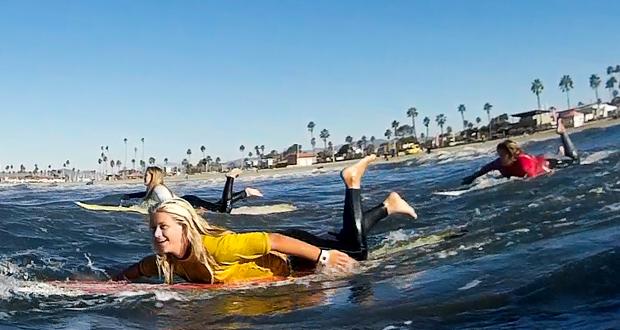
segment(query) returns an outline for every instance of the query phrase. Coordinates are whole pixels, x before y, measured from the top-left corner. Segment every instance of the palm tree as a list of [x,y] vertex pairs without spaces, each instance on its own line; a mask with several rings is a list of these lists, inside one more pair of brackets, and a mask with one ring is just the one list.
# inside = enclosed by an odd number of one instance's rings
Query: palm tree
[[114,160],[110,160],[111,173],[114,174],[114,170],[115,162]]
[[429,131],[429,127],[430,121],[431,121],[429,117],[424,117],[423,121],[423,125],[426,127],[426,138],[428,138],[429,134],[428,129]]
[[[125,151],[125,160],[124,158],[125,165],[127,162],[127,144],[128,140],[129,139],[125,138],[122,140],[124,141]],[[126,165],[125,167],[124,169],[126,169]]]
[[353,141],[353,137],[349,136],[348,135],[345,139],[345,141],[346,143],[351,144]]
[[150,165],[154,165],[156,161],[157,160],[153,157],[149,157],[148,162]]
[[370,140],[371,144],[373,144],[374,145],[376,140],[375,136],[371,136]]
[[220,157],[216,157],[215,162],[215,163],[219,165],[219,164],[221,160],[221,158]]
[[394,135],[396,131],[400,124],[398,121],[394,120],[391,124],[392,128],[394,132]]
[[453,130],[451,126],[447,126],[446,129],[446,134],[451,135],[453,131]]
[[476,117],[475,121],[476,121],[477,126],[479,126],[480,122],[482,121],[480,117]]
[[[142,148],[142,152],[141,163],[144,164],[145,164],[144,160],[145,148],[144,144],[145,140],[145,138],[143,137],[141,138]],[[144,165],[142,166],[143,168],[144,170]]]
[[613,66],[608,66],[606,72],[608,75],[612,75],[615,71]]
[[418,112],[416,108],[414,107],[412,107],[407,110],[407,116],[411,118],[412,120],[412,131],[413,135],[417,141],[417,135],[415,123],[415,119],[418,115]]
[[489,124],[488,122],[489,135],[489,139],[490,139],[492,134],[491,127],[491,121],[490,112],[493,106],[489,103],[487,103],[489,102],[485,103],[483,108],[485,112],[486,111],[488,118]]
[[366,148],[366,146],[368,141],[366,136],[364,135],[363,135],[360,140],[362,144],[363,148],[361,149],[365,150]]
[[322,129],[320,133],[320,137],[324,142],[324,149],[327,149],[327,140],[330,136],[330,134],[328,130],[326,129]]
[[241,152],[242,156],[242,158],[244,157],[244,153],[245,149],[246,149],[244,145],[240,145],[239,150]]
[[464,118],[464,113],[466,110],[466,108],[464,104],[460,104],[458,107],[458,112],[460,112],[462,119],[464,129],[468,128]]
[[567,94],[567,101],[568,109],[570,109],[571,108],[570,103],[569,92],[573,87],[573,82],[569,75],[564,75],[561,80],[559,84],[560,89]]
[[116,167],[119,168],[120,168],[121,164],[122,164],[120,160],[117,160],[116,163]]
[[164,165],[167,166],[168,164],[168,158],[164,158]]
[[134,162],[133,160],[134,166],[134,171],[135,169],[135,159],[137,159],[137,154],[138,148],[136,147],[134,147]]
[[191,167],[191,156],[192,152],[191,149],[187,149],[186,153],[188,156],[188,161]]
[[315,127],[315,123],[312,121],[310,121],[307,126],[307,128],[311,135],[311,138],[315,137],[313,135],[313,131]]
[[311,143],[313,151],[314,151],[316,143],[316,140],[313,136],[311,139]]
[[133,159],[131,160],[132,164],[132,169],[135,170],[135,167],[136,159]]
[[535,79],[532,83],[531,87],[531,91],[536,95],[537,99],[538,109],[540,110],[541,108],[540,95],[542,92],[544,88],[544,87],[540,79]]
[[257,144],[254,148],[255,151],[257,156],[260,156],[260,152],[259,151],[260,149],[258,145]]
[[386,129],[386,130],[384,134],[385,137],[389,140],[390,140],[392,135],[392,131],[390,129]]
[[613,92],[614,86],[617,82],[617,80],[616,78],[612,76],[606,81],[606,85],[605,88],[608,89],[609,89],[610,95],[610,99],[613,99]]
[[595,96],[597,104],[598,103],[600,103],[600,99],[598,93],[598,88],[602,82],[600,77],[594,74],[592,74],[589,79],[590,83],[590,87],[595,91]]
[[443,134],[443,127],[447,119],[447,118],[444,114],[440,114],[436,116],[436,121],[439,126],[440,126],[441,134],[442,136]]

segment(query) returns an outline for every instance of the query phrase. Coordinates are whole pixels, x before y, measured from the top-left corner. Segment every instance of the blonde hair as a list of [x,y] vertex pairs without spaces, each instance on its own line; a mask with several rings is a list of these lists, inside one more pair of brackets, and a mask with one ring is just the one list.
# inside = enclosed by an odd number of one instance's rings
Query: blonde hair
[[[218,270],[219,266],[215,260],[203,246],[202,241],[202,236],[206,235],[218,237],[231,232],[223,228],[211,225],[195,211],[191,204],[183,199],[177,197],[172,199],[162,202],[150,211],[150,222],[152,226],[153,214],[160,212],[166,213],[172,216],[183,228],[184,235],[188,241],[191,248],[191,253],[197,258],[199,262],[205,266],[211,275],[211,283],[214,283],[214,271]],[[161,255],[157,254],[156,257],[159,274],[163,276],[165,284],[172,284],[174,276],[174,257],[167,254]]]
[[505,152],[510,157],[512,161],[515,161],[520,154],[524,152],[523,151],[517,143],[511,140],[506,140],[498,144],[496,149],[498,153],[501,151]]
[[161,168],[155,166],[151,166],[146,168],[145,173],[145,177],[148,173],[149,174],[151,175],[151,179],[147,186],[147,193],[145,199],[149,198],[153,190],[156,186],[161,185],[165,186],[167,188],[164,183],[164,180],[165,174]]

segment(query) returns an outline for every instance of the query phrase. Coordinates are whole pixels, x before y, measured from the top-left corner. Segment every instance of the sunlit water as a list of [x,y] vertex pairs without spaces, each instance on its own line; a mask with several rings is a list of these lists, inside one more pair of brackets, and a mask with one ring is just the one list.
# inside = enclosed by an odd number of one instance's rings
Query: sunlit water
[[[371,167],[364,180],[364,203],[368,208],[382,201],[389,191],[398,191],[415,206],[420,217],[417,221],[392,216],[374,228],[370,240],[374,251],[355,276],[334,279],[314,275],[291,282],[224,290],[172,292],[166,290],[100,295],[87,295],[48,286],[45,281],[71,279],[103,279],[150,253],[149,230],[140,214],[93,212],[75,207],[73,201],[142,189],[138,186],[28,186],[0,187],[0,326],[31,328],[257,328],[351,328],[398,329],[440,327],[514,327],[617,328],[620,317],[620,126],[604,129],[593,129],[572,135],[583,156],[583,163],[534,180],[507,180],[490,176],[482,177],[474,188],[459,197],[435,196],[432,191],[458,189],[459,180],[493,158],[493,150],[471,147],[457,153],[434,153],[416,161]],[[258,216],[209,214],[210,221],[237,230],[274,230],[297,227],[321,234],[339,226],[343,196],[342,184],[336,172],[238,180],[235,187],[252,186],[262,190],[266,198],[240,203],[244,206],[291,202],[298,209],[292,212]],[[223,180],[170,184],[178,194],[191,193],[217,200]],[[552,140],[525,144],[527,152],[553,154],[560,142]],[[468,231],[465,236],[442,240],[429,235],[451,229]]]

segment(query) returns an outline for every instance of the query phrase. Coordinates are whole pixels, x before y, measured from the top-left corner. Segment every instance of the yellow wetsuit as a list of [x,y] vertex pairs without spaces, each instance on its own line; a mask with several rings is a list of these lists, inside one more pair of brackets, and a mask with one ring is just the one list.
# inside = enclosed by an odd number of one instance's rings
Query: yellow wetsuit
[[[288,259],[285,255],[272,251],[267,233],[261,232],[251,233],[232,233],[217,237],[203,235],[202,242],[204,247],[217,263],[213,270],[215,274],[210,274],[207,268],[197,260],[193,254],[185,259],[174,259],[174,273],[189,282],[206,283],[211,283],[211,275],[214,279],[213,283],[230,283],[242,281],[263,279],[278,276],[289,276],[291,271]],[[141,274],[145,276],[154,276],[158,275],[155,256],[151,255],[141,260],[139,266]]]

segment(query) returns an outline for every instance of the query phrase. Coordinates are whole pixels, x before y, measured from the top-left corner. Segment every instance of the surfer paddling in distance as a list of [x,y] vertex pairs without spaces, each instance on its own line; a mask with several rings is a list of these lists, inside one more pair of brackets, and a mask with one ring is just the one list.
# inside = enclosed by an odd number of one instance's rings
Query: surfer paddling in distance
[[342,170],[341,176],[346,188],[345,193],[342,228],[340,232],[331,236],[319,237],[301,230],[288,230],[275,233],[261,232],[237,233],[209,224],[186,200],[175,198],[165,201],[151,210],[149,219],[155,255],[148,256],[116,276],[114,280],[135,280],[140,278],[161,275],[167,284],[172,284],[175,275],[194,283],[230,283],[284,277],[291,275],[293,271],[323,271],[342,274],[351,273],[358,261],[367,259],[368,251],[366,237],[371,228],[382,219],[393,214],[403,214],[414,218],[418,217],[413,208],[397,194],[393,192],[379,205],[367,211],[362,211],[361,198],[361,181],[367,166],[377,157],[373,155],[364,158],[354,165]]
[[[236,168],[226,174],[226,181],[221,199],[215,203],[204,200],[194,195],[186,195],[181,197],[190,203],[194,208],[216,212],[225,213],[230,213],[234,202],[250,197],[263,197],[262,193],[257,189],[247,187],[242,191],[233,193],[233,185],[234,179],[240,175],[241,170]],[[164,183],[164,178],[165,174],[161,168],[152,166],[146,169],[144,176],[144,183],[146,191],[128,194],[124,194],[121,198],[121,205],[124,200],[140,198],[144,199],[147,205],[155,205],[160,203],[177,197]]]
[[521,177],[533,178],[543,174],[551,172],[552,169],[564,167],[568,166],[574,163],[579,163],[579,156],[577,150],[571,140],[561,120],[558,116],[556,133],[560,135],[563,146],[559,148],[562,158],[546,158],[542,155],[534,156],[525,153],[517,143],[511,140],[507,140],[497,145],[497,151],[499,158],[492,162],[484,166],[478,171],[462,180],[462,184],[470,184],[477,178],[493,170],[498,170],[503,176],[508,178],[512,176]]

